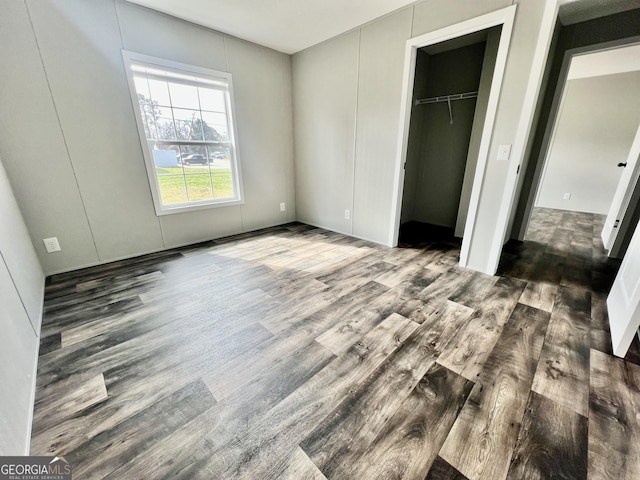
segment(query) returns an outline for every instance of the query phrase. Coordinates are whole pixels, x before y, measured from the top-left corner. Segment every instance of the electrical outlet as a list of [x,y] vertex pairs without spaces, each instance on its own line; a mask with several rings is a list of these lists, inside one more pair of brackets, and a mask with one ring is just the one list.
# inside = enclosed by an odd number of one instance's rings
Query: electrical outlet
[[348,210],[345,210],[345,214],[344,215],[346,220],[349,220],[350,218],[350,210],[346,209]]
[[565,200],[570,200],[571,198],[571,193],[564,193],[563,198]]
[[280,210],[281,212],[285,212],[286,210],[286,206],[285,202],[281,202],[283,203],[280,203]]
[[43,239],[43,242],[45,246],[47,253],[51,253],[61,251],[61,248],[59,243],[57,237],[53,237],[49,238]]

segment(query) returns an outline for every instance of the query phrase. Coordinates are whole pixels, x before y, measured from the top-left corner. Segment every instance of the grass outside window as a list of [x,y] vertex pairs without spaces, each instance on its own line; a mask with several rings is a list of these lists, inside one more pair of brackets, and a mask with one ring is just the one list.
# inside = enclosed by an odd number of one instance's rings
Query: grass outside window
[[156,170],[160,192],[163,204],[177,204],[192,201],[200,201],[213,199],[221,199],[233,197],[233,180],[230,168],[184,167],[158,167]]

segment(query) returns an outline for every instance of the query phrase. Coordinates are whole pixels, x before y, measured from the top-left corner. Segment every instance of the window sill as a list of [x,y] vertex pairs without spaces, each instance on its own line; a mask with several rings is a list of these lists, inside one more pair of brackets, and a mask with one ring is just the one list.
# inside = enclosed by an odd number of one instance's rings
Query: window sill
[[230,200],[224,200],[213,202],[209,202],[186,204],[179,204],[172,207],[164,206],[160,209],[156,209],[156,215],[161,216],[182,213],[186,213],[194,211],[233,206],[241,205],[245,203],[243,199],[232,199]]

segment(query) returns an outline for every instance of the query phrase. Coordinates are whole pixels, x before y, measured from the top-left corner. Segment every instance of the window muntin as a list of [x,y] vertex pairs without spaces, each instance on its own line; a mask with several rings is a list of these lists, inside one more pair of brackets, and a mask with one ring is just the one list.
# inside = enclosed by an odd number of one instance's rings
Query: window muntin
[[233,119],[233,104],[231,74],[176,63],[130,52],[124,52],[137,119],[152,191],[158,215],[208,207],[241,203],[241,185]]

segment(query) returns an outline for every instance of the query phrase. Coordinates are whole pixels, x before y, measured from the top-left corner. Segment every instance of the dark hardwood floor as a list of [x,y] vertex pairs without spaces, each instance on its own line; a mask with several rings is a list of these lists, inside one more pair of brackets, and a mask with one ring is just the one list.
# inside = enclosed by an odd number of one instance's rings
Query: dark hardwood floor
[[298,223],[51,277],[47,283],[32,440],[31,455],[64,454],[74,467],[74,478],[153,479],[455,479],[640,479],[640,350],[636,339],[626,360],[612,357],[605,300],[619,262],[606,259],[599,236],[603,218],[589,214],[536,209],[527,241],[506,244],[497,277],[458,268],[459,242],[440,231],[427,240],[414,230],[402,248],[391,249]]

